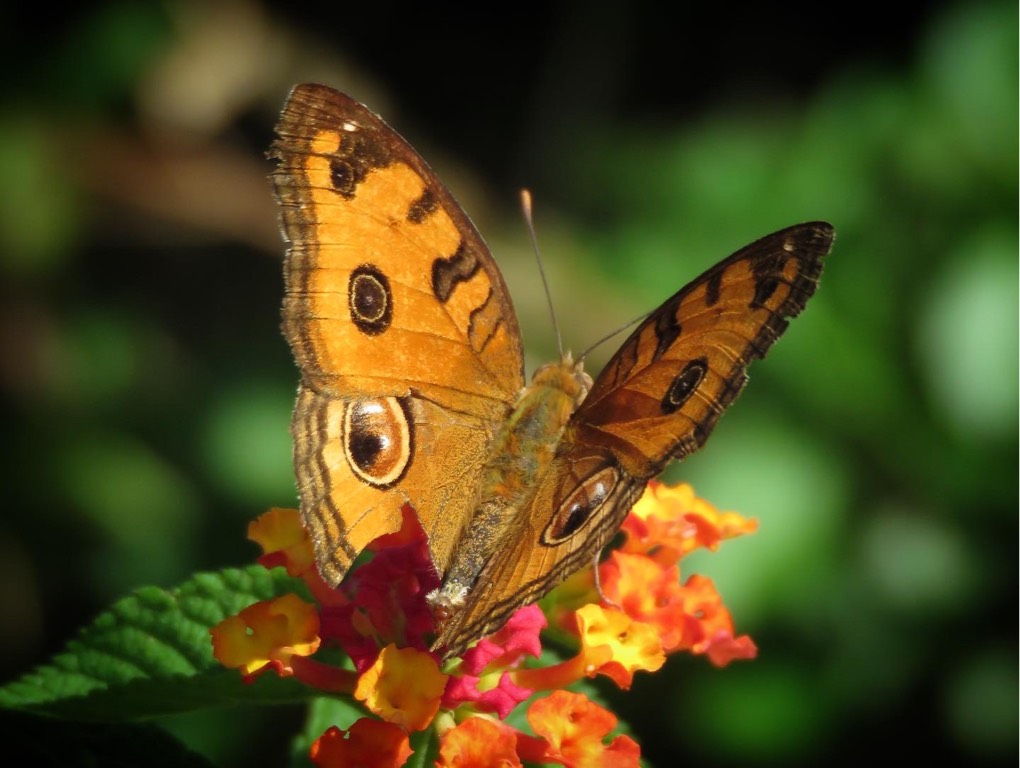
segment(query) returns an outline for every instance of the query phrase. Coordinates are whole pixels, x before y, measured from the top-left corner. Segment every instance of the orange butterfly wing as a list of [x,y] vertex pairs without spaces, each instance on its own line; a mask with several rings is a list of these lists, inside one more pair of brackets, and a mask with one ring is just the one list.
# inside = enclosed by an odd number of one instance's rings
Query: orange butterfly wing
[[669,299],[636,329],[606,366],[573,419],[572,442],[608,447],[626,473],[644,479],[658,474],[671,458],[682,459],[702,446],[721,415],[746,386],[749,362],[763,357],[816,290],[822,270],[822,259],[830,251],[834,235],[830,224],[816,222],[791,227],[759,239],[708,270]]
[[523,385],[523,359],[516,317],[503,278],[475,227],[418,154],[376,115],[352,99],[323,85],[297,85],[284,105],[271,154],[279,162],[272,176],[288,245],[283,329],[301,372],[301,385],[292,423],[296,473],[302,513],[313,538],[320,570],[330,583],[338,584],[356,556],[372,539],[400,528],[402,505],[412,503],[428,535],[435,563],[442,573],[477,501],[479,474],[493,436]]
[[535,601],[575,571],[588,564],[611,539],[648,480],[660,472],[672,458],[681,459],[702,446],[721,415],[745,387],[748,363],[765,355],[814,292],[834,236],[831,225],[818,222],[791,227],[758,240],[724,260],[687,285],[641,323],[607,365],[567,425],[551,465],[540,478],[528,509],[519,515],[468,594],[462,610],[443,626],[436,644],[448,655],[456,655],[475,639],[499,627],[518,607]]

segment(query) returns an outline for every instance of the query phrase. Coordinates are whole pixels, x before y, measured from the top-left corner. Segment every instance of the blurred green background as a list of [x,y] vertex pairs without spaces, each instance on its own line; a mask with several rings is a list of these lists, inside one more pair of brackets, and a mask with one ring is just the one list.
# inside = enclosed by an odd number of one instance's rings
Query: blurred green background
[[[678,22],[648,2],[518,4],[444,17],[427,5],[405,16],[371,5],[180,1],[83,3],[52,19],[50,5],[7,10],[0,108],[0,399],[7,506],[0,520],[0,683],[47,659],[105,605],[140,584],[175,585],[193,573],[252,561],[244,526],[269,505],[295,505],[287,428],[297,375],[279,331],[282,249],[264,156],[279,108],[292,84],[313,79],[345,90],[380,112],[431,162],[475,219],[503,268],[521,318],[531,369],[555,355],[555,344],[516,197],[521,185],[533,190],[539,238],[566,344],[577,351],[652,308],[703,269],[761,234],[818,217],[834,223],[838,237],[819,291],[699,455],[668,471],[719,506],[759,518],[760,532],[688,565],[714,577],[738,624],[759,642],[760,659],[718,671],[701,659],[674,657],[660,674],[639,676],[629,693],[606,692],[656,765],[847,764],[882,757],[1012,766],[1017,744],[1018,63],[1016,2],[829,4],[808,15],[776,4],[680,6]],[[170,719],[164,725],[225,766],[281,764],[302,711],[250,709]],[[596,371],[615,345],[609,342],[591,356]]]

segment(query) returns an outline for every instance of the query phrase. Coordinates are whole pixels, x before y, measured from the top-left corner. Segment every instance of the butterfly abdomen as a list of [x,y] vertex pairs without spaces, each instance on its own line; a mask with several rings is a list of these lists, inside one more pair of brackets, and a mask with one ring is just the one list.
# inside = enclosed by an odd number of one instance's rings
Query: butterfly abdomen
[[522,510],[526,510],[539,478],[550,466],[564,428],[586,393],[590,382],[579,363],[575,364],[568,358],[563,361],[545,366],[537,371],[530,386],[525,388],[494,443],[490,456],[483,470],[479,505],[464,536],[455,550],[441,589],[430,598],[437,615],[452,615],[474,587],[479,574],[492,555],[514,534],[516,519]]

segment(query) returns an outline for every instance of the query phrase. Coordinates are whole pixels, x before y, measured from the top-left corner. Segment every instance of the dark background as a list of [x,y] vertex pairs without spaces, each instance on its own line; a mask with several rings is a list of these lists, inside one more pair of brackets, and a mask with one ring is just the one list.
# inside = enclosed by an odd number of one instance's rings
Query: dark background
[[[680,655],[623,694],[604,689],[652,763],[834,765],[882,756],[978,765],[1014,764],[1017,730],[1017,10],[1012,3],[829,4],[810,13],[772,5],[680,4],[669,14],[653,3],[506,4],[446,15],[423,5],[406,15],[380,5],[182,2],[90,2],[53,19],[48,6],[13,9],[0,35],[6,75],[0,87],[0,405],[6,508],[0,519],[1,682],[44,661],[108,603],[140,584],[175,585],[194,572],[252,561],[245,523],[271,505],[294,505],[287,427],[297,375],[279,331],[282,251],[264,156],[279,108],[292,84],[313,79],[347,91],[381,113],[430,161],[472,215],[505,271],[525,335],[530,368],[555,356],[555,342],[517,202],[519,186],[533,190],[539,238],[566,344],[578,351],[656,305],[702,269],[758,236],[796,222],[824,217],[835,225],[838,238],[819,292],[699,455],[668,472],[719,506],[759,518],[762,530],[688,566],[714,577],[738,624],[760,644],[760,658],[722,670]],[[225,766],[281,763],[302,711],[247,709],[168,720],[164,725]],[[612,351],[612,341],[591,356],[594,371]]]

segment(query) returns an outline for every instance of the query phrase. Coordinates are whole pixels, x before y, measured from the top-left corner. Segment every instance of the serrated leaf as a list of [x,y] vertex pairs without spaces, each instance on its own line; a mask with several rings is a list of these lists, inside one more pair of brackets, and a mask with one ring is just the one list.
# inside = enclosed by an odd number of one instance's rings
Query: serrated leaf
[[240,702],[291,702],[309,698],[315,693],[293,680],[264,675],[250,685],[243,684],[238,671],[223,669],[213,657],[209,629],[254,602],[304,589],[300,581],[287,576],[282,569],[267,570],[259,566],[196,575],[172,591],[147,586],[118,601],[86,627],[51,662],[0,689],[0,706],[50,715],[92,721],[130,720]]

